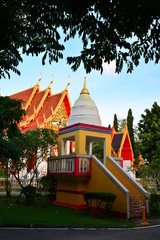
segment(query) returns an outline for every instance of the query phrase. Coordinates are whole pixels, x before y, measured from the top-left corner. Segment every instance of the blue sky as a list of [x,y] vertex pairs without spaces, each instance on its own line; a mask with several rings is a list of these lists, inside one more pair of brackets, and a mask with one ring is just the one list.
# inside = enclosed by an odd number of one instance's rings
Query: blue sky
[[42,66],[41,61],[41,57],[23,56],[23,63],[19,64],[19,69],[21,72],[21,77],[11,72],[11,79],[0,79],[0,91],[2,96],[10,95],[31,87],[35,85],[40,77],[40,73],[42,73],[42,80],[40,83],[41,90],[47,88],[52,78],[52,73],[54,76],[54,82],[52,85],[52,94],[63,91],[69,80],[69,76],[71,76],[71,83],[69,87],[69,94],[72,106],[79,96],[80,92],[83,87],[84,78],[86,75],[87,87],[90,93],[90,95],[98,107],[103,127],[113,123],[113,117],[116,112],[118,119],[127,118],[128,109],[131,107],[134,118],[134,125],[136,125],[139,121],[146,108],[150,109],[155,101],[160,105],[160,64],[156,65],[152,62],[146,65],[142,58],[140,65],[136,68],[134,70],[132,74],[126,74],[126,68],[119,74],[114,74],[115,64],[113,61],[110,65],[105,64],[103,74],[101,74],[97,71],[93,71],[87,75],[82,65],[76,72],[72,71],[70,66],[66,64],[65,57],[69,55],[75,56],[81,49],[81,42],[77,39],[69,41],[66,45],[66,49],[64,53],[64,59],[59,61],[58,63],[52,63],[51,65],[46,62],[46,66]]

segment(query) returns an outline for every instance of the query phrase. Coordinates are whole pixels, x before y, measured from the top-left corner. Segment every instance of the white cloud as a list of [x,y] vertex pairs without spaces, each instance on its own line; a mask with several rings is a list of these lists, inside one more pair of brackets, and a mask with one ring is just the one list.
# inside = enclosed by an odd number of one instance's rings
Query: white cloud
[[103,73],[107,75],[115,75],[116,64],[115,61],[112,61],[110,64],[106,63],[103,61],[103,65],[102,63],[103,69]]

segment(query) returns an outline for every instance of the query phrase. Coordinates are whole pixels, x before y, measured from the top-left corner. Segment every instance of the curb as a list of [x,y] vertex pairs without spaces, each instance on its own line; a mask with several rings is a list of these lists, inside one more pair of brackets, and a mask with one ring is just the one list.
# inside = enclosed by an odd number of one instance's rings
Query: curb
[[49,230],[63,230],[61,231],[68,230],[87,230],[91,231],[96,230],[111,230],[109,231],[118,230],[129,230],[153,228],[160,227],[160,223],[154,224],[155,225],[151,224],[144,225],[139,223],[138,225],[137,223],[137,227],[129,227],[131,228],[125,227],[115,227],[97,226],[99,227],[93,226],[86,226],[80,225],[82,226],[66,225],[52,225],[34,224],[0,224],[0,229],[26,229]]

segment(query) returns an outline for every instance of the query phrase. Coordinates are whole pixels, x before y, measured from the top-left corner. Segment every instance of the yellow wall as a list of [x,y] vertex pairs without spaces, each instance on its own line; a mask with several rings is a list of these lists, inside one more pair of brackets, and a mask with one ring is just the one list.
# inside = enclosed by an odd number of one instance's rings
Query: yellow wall
[[92,161],[92,174],[88,182],[87,187],[87,191],[90,192],[112,192],[116,194],[116,199],[113,205],[112,211],[124,213],[127,213],[127,202],[126,193],[119,188],[118,187],[115,183],[94,161]]
[[106,165],[107,169],[109,169],[120,182],[129,190],[130,194],[130,195],[134,195],[134,196],[138,195],[141,196],[143,195],[141,191],[140,192],[139,188],[137,188],[131,180],[126,177],[126,174],[123,174],[122,171],[121,171],[117,168],[116,167],[113,163],[108,160],[106,160]]
[[[64,190],[64,192],[58,191],[57,191],[56,196],[56,201],[59,202],[64,202],[68,204],[79,205],[85,205],[85,202],[83,196],[83,190],[84,192],[86,191],[86,187],[88,178],[84,177],[78,178],[80,177],[58,177],[57,180],[57,190],[63,190]],[[66,190],[73,191],[73,193],[65,192],[65,189]]]

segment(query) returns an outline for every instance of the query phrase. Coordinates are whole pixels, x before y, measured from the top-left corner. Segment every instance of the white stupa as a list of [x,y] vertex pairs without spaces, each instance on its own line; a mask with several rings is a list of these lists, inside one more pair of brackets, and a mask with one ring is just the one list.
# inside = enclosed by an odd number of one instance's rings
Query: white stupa
[[98,109],[95,103],[90,96],[90,95],[86,87],[86,77],[84,81],[84,86],[81,92],[79,97],[75,102],[72,108],[70,116],[68,120],[68,126],[78,123],[82,123],[96,125],[101,126],[101,120],[100,118]]

